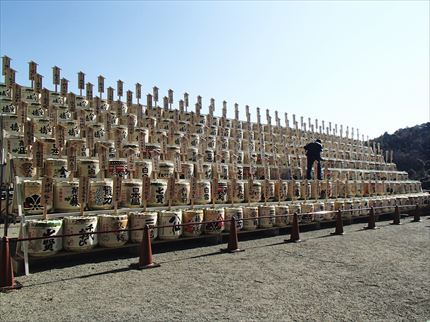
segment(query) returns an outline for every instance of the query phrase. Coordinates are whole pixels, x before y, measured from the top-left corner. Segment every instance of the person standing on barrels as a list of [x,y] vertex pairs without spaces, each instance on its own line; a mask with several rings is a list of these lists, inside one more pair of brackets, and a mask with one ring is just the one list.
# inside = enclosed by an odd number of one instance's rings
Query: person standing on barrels
[[317,176],[318,180],[322,180],[322,174],[321,165],[320,161],[324,161],[321,157],[321,153],[323,149],[323,147],[320,139],[316,139],[315,142],[312,142],[306,145],[304,148],[306,150],[307,160],[307,170],[306,177],[309,181],[311,178],[311,174],[314,162],[316,161],[317,163]]

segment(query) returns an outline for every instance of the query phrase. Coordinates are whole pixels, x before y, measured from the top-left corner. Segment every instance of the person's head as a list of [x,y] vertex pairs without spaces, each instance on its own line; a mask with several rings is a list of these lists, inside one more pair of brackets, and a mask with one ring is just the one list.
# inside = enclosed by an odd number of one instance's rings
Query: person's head
[[321,143],[321,140],[320,139],[316,139],[316,141],[314,142]]

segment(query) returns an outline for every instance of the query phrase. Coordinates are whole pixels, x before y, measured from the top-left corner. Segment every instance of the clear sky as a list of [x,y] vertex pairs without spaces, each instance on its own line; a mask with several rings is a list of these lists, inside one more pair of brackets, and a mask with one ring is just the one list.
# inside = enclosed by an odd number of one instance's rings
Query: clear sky
[[61,76],[71,80],[69,88],[77,93],[77,71],[86,72],[86,80],[96,84],[98,74],[106,77],[105,85],[115,87],[118,79],[125,81],[125,89],[133,90],[136,82],[143,84],[143,94],[150,93],[155,85],[160,88],[160,97],[166,95],[169,88],[175,90],[175,107],[185,91],[189,92],[194,107],[196,95],[203,96],[203,113],[207,113],[210,97],[216,98],[215,114],[220,115],[223,99],[228,102],[229,116],[233,117],[234,102],[239,103],[241,120],[245,118],[245,105],[250,105],[253,120],[256,106],[261,107],[264,120],[265,108],[269,108],[273,119],[275,110],[279,111],[283,125],[284,112],[326,121],[356,128],[373,138],[387,131],[391,133],[399,128],[428,122],[430,117],[429,98],[429,1],[210,1],[167,1],[155,2],[133,1],[1,1],[0,54],[13,58],[12,67],[18,71],[17,78],[18,83],[29,84],[27,61],[34,60],[39,64],[38,72],[45,76],[43,85],[53,89],[51,67],[56,65],[62,68]]

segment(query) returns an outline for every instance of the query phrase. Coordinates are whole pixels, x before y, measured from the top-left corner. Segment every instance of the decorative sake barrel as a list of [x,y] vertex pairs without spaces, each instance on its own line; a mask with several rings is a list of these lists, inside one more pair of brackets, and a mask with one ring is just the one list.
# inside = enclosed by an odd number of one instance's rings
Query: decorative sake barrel
[[198,149],[194,147],[189,147],[187,150],[187,160],[191,162],[196,162],[197,160],[198,153]]
[[195,203],[198,204],[207,204],[211,202],[211,182],[208,180],[197,180],[196,184]]
[[79,161],[78,159],[78,164],[79,176],[84,176],[90,178],[96,178],[98,177],[100,173],[99,160],[93,159],[80,159]]
[[135,163],[135,172],[134,176],[137,178],[147,177],[151,177],[152,173],[152,169],[153,163],[152,165],[152,160],[148,159],[143,159],[145,160],[136,160]]
[[72,146],[74,146],[76,149],[77,157],[86,157],[90,154],[86,145],[86,139],[72,138],[67,140],[66,141],[66,147],[67,149]]
[[[252,186],[248,187],[247,188],[249,192],[249,202],[259,202],[262,198],[262,185],[260,182],[254,181],[252,182]],[[250,184],[247,182],[245,182],[245,185],[247,186]]]
[[[268,187],[264,187],[264,183],[262,183],[262,200],[264,200],[267,198],[268,201],[272,201],[275,200],[275,182],[273,181],[267,181]],[[268,193],[266,198],[266,196],[265,196],[266,188]]]
[[324,202],[320,201],[317,201],[313,203],[314,211],[317,212],[314,216],[314,220],[317,221],[319,221],[323,219],[323,215],[318,213],[318,212],[322,212],[326,209],[325,208]]
[[301,199],[306,199],[304,198],[310,199],[311,197],[311,184],[309,181],[303,180],[300,183],[301,195]]
[[108,173],[110,177],[117,176],[124,177],[128,174],[127,161],[126,159],[110,159],[108,162]]
[[130,144],[124,144],[121,150],[120,151],[120,158],[127,158],[130,156],[134,156],[135,158],[139,157],[139,153],[140,151],[138,145],[133,143],[128,143]]
[[309,182],[311,186],[311,193],[310,195],[311,199],[318,199],[320,196],[320,184],[319,180],[311,180]]
[[181,210],[173,211],[164,210],[159,212],[158,218],[159,226],[167,226],[165,227],[161,227],[158,232],[159,234],[159,239],[178,239],[182,234],[182,226],[177,226],[182,223],[182,214]]
[[289,211],[289,209],[287,205],[278,205],[276,206],[275,207],[275,216],[276,214],[275,222],[275,226],[280,227],[284,227],[290,224],[290,219],[288,215]]
[[275,210],[275,206],[260,206],[259,209],[259,226],[263,228],[272,228],[275,222],[275,216],[276,212]]
[[126,179],[122,181],[121,196],[121,206],[127,208],[137,208],[141,206],[142,186],[142,182],[141,180],[133,179]]
[[68,139],[75,138],[79,138],[80,134],[80,128],[78,122],[74,120],[70,120],[68,121],[62,122],[62,126],[63,125],[65,129],[64,131],[64,135],[66,140]]
[[296,199],[300,199],[301,195],[301,186],[300,181],[289,181],[288,184],[288,199],[291,200]]
[[226,164],[219,164],[219,172],[220,179],[227,180],[229,179],[229,166]]
[[44,163],[45,169],[45,175],[49,177],[56,178],[66,178],[69,176],[69,172],[67,166],[67,160],[65,159],[59,159],[47,158]]
[[275,199],[279,201],[283,201],[287,200],[288,192],[288,182],[286,181],[276,181],[275,184]]
[[36,93],[32,88],[22,88],[21,93],[21,99],[25,102],[30,104],[33,103],[40,103],[40,94]]
[[213,149],[207,149],[204,151],[203,158],[204,162],[208,162],[210,163],[214,162],[215,158],[215,154]]
[[313,215],[314,209],[313,204],[309,203],[303,203],[300,205],[301,209],[301,222],[304,223],[309,223],[313,221],[314,219],[314,213]]
[[229,208],[225,208],[225,231],[230,231],[231,221],[233,216],[236,220],[236,224],[237,230],[241,230],[243,227],[243,209],[240,207],[227,207]]
[[6,138],[7,146],[7,150],[11,155],[16,156],[26,156],[28,152],[27,146],[25,145],[24,140],[24,136],[20,135],[12,135]]
[[122,246],[128,241],[129,237],[127,229],[128,227],[128,218],[127,214],[102,214],[98,215],[99,227],[99,231],[103,231],[124,230],[124,231],[108,233],[100,234],[99,237],[99,245],[102,247],[114,248]]
[[88,206],[90,210],[106,210],[111,209],[113,204],[112,200],[113,190],[113,179],[90,179],[89,182]]
[[258,207],[243,207],[243,220],[244,218],[243,225],[243,230],[250,231],[255,230],[258,226]]
[[73,115],[68,106],[58,106],[56,109],[55,114],[56,112],[58,123],[59,123],[72,120],[73,119]]
[[215,193],[215,203],[222,204],[223,204],[227,203],[228,199],[228,185],[226,181],[218,181],[218,182]]
[[14,174],[15,176],[24,177],[35,177],[36,173],[36,169],[37,168],[33,167],[33,163],[32,158],[25,156],[18,156],[16,157],[15,157],[11,160],[13,165]]
[[130,233],[130,237],[132,242],[137,243],[141,243],[143,236],[143,230],[132,230],[135,229],[143,229],[145,225],[149,225],[149,234],[152,241],[158,237],[158,229],[153,227],[157,226],[158,220],[158,212],[129,212],[130,225],[130,229],[132,229]]
[[168,201],[166,196],[167,188],[168,185],[167,180],[163,179],[159,179],[161,180],[151,180],[150,187],[150,194],[148,202],[148,206],[163,206],[167,205]]
[[344,208],[343,215],[345,217],[350,218],[354,215],[354,211],[352,211],[353,207],[353,203],[352,199],[347,199],[344,201],[344,205],[343,210]]
[[[22,181],[23,210],[26,215],[42,214],[43,208],[41,203],[42,187],[42,180],[26,180],[28,179]],[[52,203],[47,205],[47,209],[49,212],[52,208]]]
[[172,204],[175,205],[188,205],[190,202],[190,182],[185,180],[179,180],[175,182],[175,188],[174,199],[172,200]]
[[[3,121],[3,130],[10,135],[12,134],[16,135],[20,135],[24,134],[24,128],[18,117],[19,116],[7,114],[0,114],[0,117]],[[52,128],[50,133],[52,134]],[[36,137],[36,133],[35,131],[35,135]]]
[[12,99],[8,98],[2,98],[0,101],[0,113],[6,115],[6,114],[15,115],[17,111],[16,105],[13,103]]
[[167,149],[166,158],[168,160],[174,161],[176,157],[177,154],[180,154],[180,146],[178,145],[168,145],[166,151]]
[[194,164],[192,163],[185,162],[181,162],[181,169],[180,178],[183,179],[191,179],[194,175]]
[[194,237],[198,236],[202,234],[203,226],[201,223],[202,221],[203,223],[204,213],[202,209],[196,209],[192,210],[184,210],[182,214],[182,221],[183,225],[188,223],[193,225],[191,225],[183,226],[183,236],[188,237]]
[[241,203],[245,201],[245,183],[242,181],[237,180],[234,188],[232,185],[232,181],[229,181],[228,184],[228,190],[233,189],[232,200],[228,200],[231,202],[236,203]]
[[54,203],[54,207],[57,212],[72,212],[79,211],[80,205],[78,201],[79,195],[79,179],[74,179],[73,181],[59,180],[54,182],[53,197]]
[[43,239],[31,240],[28,243],[28,251],[31,256],[40,257],[53,255],[57,253],[63,249],[62,237],[54,237],[63,234],[63,222],[60,218],[60,220],[28,220],[26,223],[26,227],[28,234],[28,238],[47,237]]
[[189,142],[192,147],[199,147],[200,141],[200,135],[196,134],[191,134],[190,139],[190,141]]
[[324,220],[333,220],[336,218],[335,207],[335,202],[333,201],[326,201],[324,204],[325,211],[333,211],[333,213],[330,213],[324,214],[325,215],[321,218]]
[[208,208],[204,209],[204,221],[207,222],[212,222],[210,223],[206,223],[204,226],[204,232],[207,234],[220,234],[224,229],[224,222],[221,220],[224,220],[224,214],[225,216],[224,208]]
[[89,250],[95,247],[98,243],[98,235],[93,233],[97,231],[97,222],[98,218],[95,216],[81,216],[77,217],[66,217],[63,219],[64,229],[64,234],[82,234],[78,236],[72,236],[64,237],[63,240],[64,249],[70,251],[82,252]]
[[203,170],[202,174],[202,178],[205,179],[211,180],[212,178],[212,164],[210,163],[203,163],[202,166],[202,170]]

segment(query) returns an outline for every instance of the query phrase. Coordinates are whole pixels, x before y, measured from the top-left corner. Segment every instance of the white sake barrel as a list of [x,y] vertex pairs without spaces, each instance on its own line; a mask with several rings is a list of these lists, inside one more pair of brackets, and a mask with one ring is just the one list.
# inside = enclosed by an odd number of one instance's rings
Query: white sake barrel
[[145,160],[136,160],[135,163],[135,178],[150,177],[151,177],[152,173],[152,160],[148,159],[143,159]]
[[311,189],[311,193],[310,195],[311,199],[318,199],[320,196],[320,181],[318,180],[310,180]]
[[193,163],[185,162],[181,162],[181,166],[180,170],[181,170],[180,174],[180,178],[183,179],[191,179],[194,175],[194,165]]
[[311,197],[311,185],[310,181],[303,180],[300,182],[301,188],[301,199],[306,199],[304,198],[310,199]]
[[187,160],[191,162],[196,162],[197,160],[198,152],[198,148],[193,147],[189,147],[187,150]]
[[370,208],[370,203],[368,198],[364,198],[362,199],[361,200],[361,204],[362,210],[360,212],[360,216],[368,216],[368,215],[370,211],[365,208]]
[[199,147],[200,141],[200,135],[196,134],[191,134],[189,144],[193,147],[197,147],[195,148]]
[[[259,182],[253,181],[252,184],[252,186],[248,187],[249,195],[249,202],[259,202],[262,198],[262,184]],[[245,182],[245,185],[248,186],[248,182]]]
[[300,204],[296,203],[293,203],[288,205],[288,209],[290,216],[289,215],[290,221],[291,224],[293,221],[293,214],[296,213],[299,215],[298,218],[298,220],[299,224],[302,220],[301,216],[300,215],[301,211],[301,207]]
[[27,88],[22,88],[21,93],[21,98],[24,102],[29,103],[40,103],[40,97],[41,95],[37,93],[31,88]]
[[[260,206],[259,209],[259,226],[263,228],[272,228],[275,222],[275,214],[276,214],[275,210],[275,206]],[[269,217],[267,218],[264,217]]]
[[354,215],[354,211],[352,211],[353,207],[353,203],[352,199],[346,199],[344,202],[344,207],[343,216],[349,218],[350,218]]
[[98,234],[93,234],[97,229],[97,222],[98,218],[95,216],[81,216],[77,217],[66,217],[63,219],[64,229],[64,234],[82,234],[78,236],[72,236],[64,237],[63,240],[64,249],[70,251],[75,251],[80,252],[89,250],[95,247],[98,243]]
[[220,171],[219,175],[221,179],[226,180],[230,179],[229,178],[229,166],[226,164],[219,164]]
[[33,167],[33,163],[32,158],[25,156],[15,156],[17,157],[13,157],[12,161],[14,173],[15,176],[24,177],[35,177],[36,173],[36,167]]
[[221,157],[220,162],[223,163],[230,163],[230,151],[228,150],[222,150],[221,153]]
[[[105,231],[122,230],[128,228],[128,218],[127,214],[102,214],[98,215],[99,227],[99,231]],[[128,231],[123,231],[119,232],[99,234],[99,246],[104,247],[113,248],[123,246],[127,242],[129,238]]]
[[174,161],[175,159],[177,154],[180,154],[181,150],[179,145],[167,145],[166,152],[166,160]]
[[245,187],[245,183],[242,181],[237,180],[234,188],[232,185],[232,181],[229,181],[228,184],[228,189],[234,189],[233,191],[232,200],[228,200],[231,202],[237,203],[241,203],[245,201],[245,190],[244,192]]
[[286,181],[276,181],[275,184],[275,199],[279,201],[283,201],[287,200],[288,192],[288,182]]
[[309,223],[313,221],[314,219],[314,213],[313,215],[314,209],[313,204],[309,203],[303,203],[299,206],[301,206],[301,222],[304,223]]
[[[24,213],[28,215],[39,214],[43,213],[43,208],[41,203],[42,187],[42,180],[33,180],[27,179],[22,181],[23,208]],[[47,206],[47,210],[50,211],[52,208],[52,203]]]
[[190,202],[190,182],[185,180],[179,180],[175,182],[175,188],[174,199],[172,200],[172,204],[175,205],[188,205]]
[[54,182],[53,197],[54,203],[54,207],[57,212],[72,212],[79,211],[80,205],[78,201],[79,195],[79,179],[74,179],[73,181],[59,180]]
[[[268,181],[268,186],[267,190],[268,192],[267,199],[268,201],[272,201],[275,200],[275,182],[273,181]],[[262,200],[264,200],[266,199],[265,192],[266,188],[264,186],[264,181],[262,184]]]
[[166,194],[168,185],[167,180],[163,179],[159,179],[161,180],[151,180],[150,185],[150,195],[148,201],[148,206],[163,206],[167,205],[168,202]]
[[108,173],[110,177],[118,176],[123,177],[125,177],[128,173],[128,169],[127,160],[125,159],[110,159],[108,162]]
[[67,149],[72,146],[74,146],[76,149],[77,157],[87,157],[89,154],[88,148],[87,148],[85,139],[73,138],[71,138],[66,140],[66,147]]
[[258,226],[258,207],[244,207],[243,210],[243,230],[250,231],[255,230]]
[[28,251],[31,256],[35,256],[40,257],[54,255],[63,249],[62,237],[56,238],[53,236],[62,235],[63,233],[63,222],[60,218],[59,220],[28,220],[26,224],[26,228],[28,233],[28,238],[47,237],[43,239],[32,240],[28,242]]
[[352,208],[355,210],[352,215],[354,216],[352,217],[359,217],[361,214],[362,202],[358,199],[354,199],[353,202]]
[[214,162],[215,158],[215,153],[213,149],[207,149],[204,151],[203,158],[204,162],[208,162],[210,163]]
[[217,234],[221,233],[224,229],[224,222],[221,220],[224,220],[224,208],[207,208],[205,209],[204,210],[204,221],[207,222],[212,222],[210,223],[206,223],[204,226],[204,232],[207,234]]
[[142,181],[135,179],[126,179],[122,181],[121,194],[121,207],[130,208],[137,208],[141,206],[142,186]]
[[330,198],[332,197],[332,185],[331,181],[327,182],[327,180],[325,180],[321,182],[320,187],[320,196],[319,196],[321,199]]
[[177,226],[182,223],[182,214],[181,210],[173,211],[164,210],[159,212],[158,217],[159,226],[168,226],[166,227],[159,228],[159,239],[163,240],[166,239],[178,239],[181,235],[183,230],[182,226]]
[[194,237],[198,236],[202,234],[203,226],[201,223],[202,221],[203,223],[204,213],[202,209],[197,209],[191,210],[184,210],[182,214],[182,223],[185,224],[189,223],[193,225],[183,226],[183,236],[188,237]]
[[17,111],[17,107],[16,106],[10,98],[4,98],[0,99],[0,113],[6,115],[6,114],[15,115]]
[[198,204],[207,204],[211,202],[211,182],[208,180],[197,180],[196,185],[195,203]]
[[[237,165],[234,170],[234,171],[236,174],[236,178],[239,180],[243,180],[244,178],[243,171],[243,167],[239,165]],[[232,172],[231,169],[230,172]]]
[[[11,135],[20,135],[24,134],[24,127],[22,123],[20,121],[17,115],[4,114],[0,114],[0,117],[3,121],[3,129],[7,134]],[[47,131],[51,136],[52,134],[52,128],[48,128]],[[35,131],[33,135],[40,134]],[[35,126],[35,130],[38,129]],[[48,119],[44,119],[42,120],[46,120]]]
[[203,170],[202,174],[202,178],[205,179],[211,180],[212,178],[212,164],[210,163],[203,163],[202,166],[202,170]]
[[89,182],[88,206],[90,210],[107,210],[112,208],[113,180],[111,179],[90,179]]
[[218,182],[215,194],[215,203],[225,204],[228,200],[228,185],[226,181],[218,181]]
[[135,158],[139,157],[140,151],[138,144],[133,143],[129,143],[123,145],[121,150],[120,151],[119,156],[120,154],[120,158],[124,158],[126,159],[130,156],[134,156]]
[[275,226],[280,227],[284,227],[290,224],[290,217],[288,216],[289,212],[289,207],[286,205],[278,205],[276,206],[275,207],[275,212],[276,216],[275,221]]
[[72,120],[73,119],[73,115],[68,106],[59,106],[58,108],[57,106],[55,113],[57,114],[57,118],[58,122],[59,123]]
[[[158,237],[158,229],[153,227],[157,226],[158,216],[157,212],[129,212],[130,225],[130,229],[143,229],[145,225],[149,226],[149,234],[152,241]],[[141,243],[143,236],[143,230],[131,230],[130,235],[131,241],[135,243]]]
[[296,199],[300,199],[301,195],[301,186],[300,181],[289,181],[288,184],[288,199],[291,200]]
[[20,135],[11,135],[6,138],[7,144],[7,150],[11,155],[16,156],[26,156],[28,152],[28,149],[24,142],[24,136]]
[[231,220],[233,216],[236,220],[236,224],[237,230],[241,230],[243,227],[243,209],[240,207],[229,207],[224,209],[225,211],[225,230],[230,232]]
[[79,159],[78,162],[78,170],[79,176],[84,176],[90,178],[96,178],[98,177],[100,173],[99,160],[93,159]]
[[[313,203],[314,211],[317,212],[322,212],[326,209],[325,208],[324,202],[320,201],[317,201]],[[321,221],[319,220],[323,219],[323,215],[316,213],[314,217],[315,222],[316,221]]]
[[65,179],[69,176],[69,172],[67,169],[67,160],[65,159],[59,159],[47,158],[44,163],[45,173],[46,176],[54,178],[61,178]]
[[64,135],[66,140],[68,139],[75,138],[79,138],[80,134],[80,128],[78,122],[74,120],[70,120],[68,121],[62,122],[62,126],[63,125],[65,129],[64,131]]

